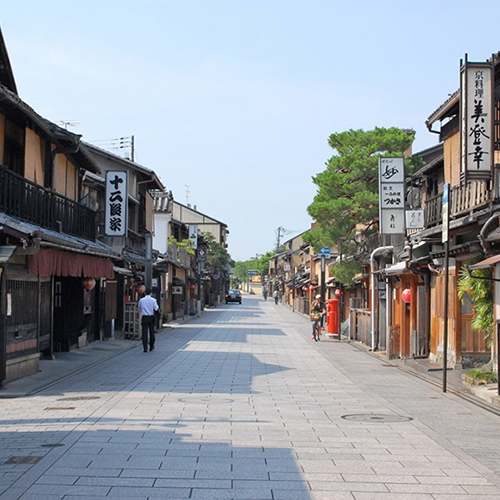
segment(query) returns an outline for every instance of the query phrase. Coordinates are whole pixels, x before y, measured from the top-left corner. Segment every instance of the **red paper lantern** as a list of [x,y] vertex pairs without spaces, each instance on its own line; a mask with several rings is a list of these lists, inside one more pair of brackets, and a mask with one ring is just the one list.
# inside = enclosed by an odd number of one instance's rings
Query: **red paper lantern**
[[340,289],[336,289],[335,292],[335,296],[338,297],[342,296],[343,294],[342,290]]
[[406,304],[410,304],[411,300],[411,290],[410,288],[406,288],[402,293],[402,299]]
[[145,285],[143,284],[138,284],[136,287],[136,292],[140,294],[143,294],[145,291]]
[[88,291],[92,290],[95,286],[96,285],[96,281],[94,278],[90,277],[87,277],[82,280],[82,282],[83,288]]
[[314,284],[313,286],[312,284],[309,288],[310,291],[313,292],[314,292],[315,288]]
[[190,290],[193,291],[195,290],[196,286],[193,284],[190,285]]

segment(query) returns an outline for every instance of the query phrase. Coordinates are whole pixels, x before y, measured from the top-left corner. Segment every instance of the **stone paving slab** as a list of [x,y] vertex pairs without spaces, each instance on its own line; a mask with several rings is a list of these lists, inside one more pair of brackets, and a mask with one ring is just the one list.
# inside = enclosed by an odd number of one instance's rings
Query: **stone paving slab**
[[[346,341],[326,340],[316,344],[309,338],[309,321],[283,307],[248,296],[241,307],[222,307],[158,336],[156,351],[144,355],[139,345],[30,396],[2,400],[0,407],[0,497],[4,500],[37,498],[53,500],[123,498],[139,499],[182,498],[202,499],[295,500],[415,500],[500,498],[500,417],[451,393],[443,394],[436,387],[396,367],[389,371],[384,360]],[[7,463],[17,455],[21,462]]]

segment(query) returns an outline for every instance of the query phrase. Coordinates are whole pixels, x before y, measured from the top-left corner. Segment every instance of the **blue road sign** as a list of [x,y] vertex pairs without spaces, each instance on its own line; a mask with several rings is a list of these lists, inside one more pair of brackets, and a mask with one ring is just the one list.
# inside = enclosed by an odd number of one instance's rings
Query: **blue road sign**
[[329,247],[323,247],[318,251],[319,255],[324,255],[325,257],[329,257],[331,253],[331,251]]

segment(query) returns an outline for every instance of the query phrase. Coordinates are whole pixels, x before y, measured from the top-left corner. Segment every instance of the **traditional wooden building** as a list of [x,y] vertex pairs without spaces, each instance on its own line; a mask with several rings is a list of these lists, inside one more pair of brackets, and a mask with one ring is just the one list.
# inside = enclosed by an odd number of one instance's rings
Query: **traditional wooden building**
[[[84,145],[101,172],[101,177],[89,174],[84,177],[85,201],[96,207],[98,220],[97,235],[99,240],[111,248],[118,256],[114,265],[115,278],[106,282],[105,320],[106,336],[113,336],[115,331],[124,331],[126,336],[138,337],[140,333],[138,318],[137,303],[145,285],[147,268],[151,271],[152,284],[157,285],[157,279],[153,280],[153,263],[157,255],[152,247],[151,258],[146,255],[146,241],[149,237],[151,244],[154,236],[154,205],[153,192],[165,188],[155,172],[128,159],[87,143]],[[126,229],[120,237],[105,233],[105,172],[124,172],[127,178]],[[159,297],[157,287],[155,285],[155,295]]]
[[[477,64],[464,62],[461,73],[462,87],[430,115],[426,123],[430,132],[439,134],[440,144],[419,153],[425,161],[424,165],[408,179],[407,210],[423,210],[423,225],[415,229],[407,224],[407,241],[394,256],[394,262],[382,272],[393,291],[393,299],[390,304],[392,329],[388,349],[388,356],[407,358],[426,357],[441,364],[445,355],[448,366],[468,367],[491,360],[490,340],[481,332],[472,330],[471,323],[474,312],[472,297],[466,292],[461,301],[458,296],[458,282],[463,269],[481,256],[498,254],[498,244],[500,199],[499,194],[500,132],[500,66],[497,54],[488,61]],[[469,78],[480,80],[474,97],[467,93],[467,86],[474,91],[474,83],[466,83]],[[485,266],[496,266],[494,258],[483,262]],[[489,145],[483,152],[483,138]],[[483,109],[483,97],[489,101]],[[488,72],[488,82],[482,80]],[[468,139],[473,141],[467,150]]]
[[[182,315],[199,313],[197,307],[218,305],[220,298],[226,291],[229,283],[227,269],[220,270],[215,276],[206,269],[205,260],[207,246],[203,235],[207,233],[213,236],[215,242],[227,248],[227,239],[229,232],[226,224],[197,210],[196,207],[181,204],[175,200],[171,191],[159,191],[154,194],[155,202],[155,224],[156,232],[154,240],[154,247],[159,250],[159,258],[155,266],[158,272],[162,274],[161,297],[164,304],[164,310],[172,319]],[[198,245],[198,252],[189,252],[183,245],[190,237],[189,230],[190,226],[196,230]]]
[[96,211],[82,203],[82,179],[86,172],[98,174],[99,168],[87,149],[82,144],[79,136],[71,133],[44,119],[18,96],[5,45],[0,35],[0,151],[0,381],[11,380],[38,371],[38,364],[41,354],[50,357],[57,352],[71,349],[100,336],[102,331],[102,298],[106,279],[114,278],[113,261],[117,256],[111,248],[97,241]]

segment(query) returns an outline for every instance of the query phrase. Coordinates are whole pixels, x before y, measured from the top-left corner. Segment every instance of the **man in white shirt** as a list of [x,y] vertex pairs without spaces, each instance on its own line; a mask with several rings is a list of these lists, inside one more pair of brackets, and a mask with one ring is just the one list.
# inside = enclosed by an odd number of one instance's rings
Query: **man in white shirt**
[[151,295],[153,291],[149,288],[145,290],[145,296],[138,301],[138,309],[142,316],[141,322],[142,328],[142,341],[144,349],[144,352],[148,352],[148,331],[149,333],[149,350],[153,352],[155,343],[155,332],[154,334],[155,319],[154,312],[160,310],[156,300]]

